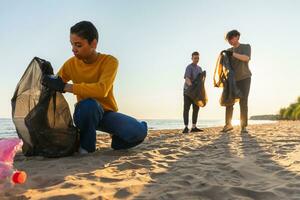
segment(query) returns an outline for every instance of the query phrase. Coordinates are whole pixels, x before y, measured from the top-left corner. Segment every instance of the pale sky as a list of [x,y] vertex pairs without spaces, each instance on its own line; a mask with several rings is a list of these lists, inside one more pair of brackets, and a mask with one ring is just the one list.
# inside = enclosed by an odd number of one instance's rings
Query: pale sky
[[[119,69],[115,83],[115,94],[120,112],[131,115],[140,119],[181,119],[183,106],[183,76],[186,66],[191,62],[190,58],[193,51],[199,51],[201,56],[199,65],[207,72],[206,89],[208,93],[208,105],[199,111],[199,119],[222,119],[224,115],[224,108],[219,105],[221,89],[213,88],[212,79],[218,52],[229,47],[224,38],[225,33],[232,29],[238,29],[241,33],[240,43],[249,43],[252,48],[252,59],[249,64],[253,75],[249,101],[249,115],[266,114],[276,113],[280,108],[293,102],[300,94],[300,61],[299,57],[300,49],[300,1],[261,1],[255,0],[247,1],[229,0],[225,1],[175,0],[130,0],[92,1],[65,1],[51,0],[32,1],[0,0],[0,67],[1,71],[0,86],[0,118],[11,116],[11,106],[10,102],[17,84],[29,63],[34,56],[46,59],[51,62],[56,73],[66,60],[72,56],[69,34],[70,27],[79,21],[86,20],[93,22],[98,29],[100,38],[98,46],[98,52],[114,55],[119,61]],[[66,97],[73,112],[76,99],[69,93]],[[239,116],[238,105],[236,105],[235,118]]]

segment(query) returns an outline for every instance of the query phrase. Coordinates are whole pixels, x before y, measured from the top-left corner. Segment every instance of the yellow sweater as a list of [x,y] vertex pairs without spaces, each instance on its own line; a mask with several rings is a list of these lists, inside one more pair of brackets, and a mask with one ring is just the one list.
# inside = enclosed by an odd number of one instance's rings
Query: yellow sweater
[[98,101],[101,105],[105,111],[118,111],[117,105],[113,93],[113,83],[117,72],[118,64],[118,60],[110,55],[100,54],[95,62],[91,64],[87,64],[75,57],[73,57],[66,61],[59,71],[58,74],[63,80],[65,82],[72,80],[73,84],[73,92],[77,97],[77,101],[79,101],[88,98],[92,98]]

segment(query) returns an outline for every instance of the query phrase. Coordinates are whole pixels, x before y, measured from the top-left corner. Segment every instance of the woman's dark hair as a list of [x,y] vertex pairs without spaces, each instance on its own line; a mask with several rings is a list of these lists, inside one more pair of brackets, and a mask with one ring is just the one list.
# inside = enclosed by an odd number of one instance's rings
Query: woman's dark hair
[[196,51],[192,53],[192,57],[195,56],[199,56],[199,53]]
[[236,30],[233,30],[229,31],[226,35],[226,39],[227,41],[230,40],[234,37],[240,36],[240,32]]
[[95,38],[98,42],[98,32],[96,28],[91,22],[87,21],[82,21],[77,23],[69,29],[71,34],[75,34],[82,38],[87,39],[90,44]]

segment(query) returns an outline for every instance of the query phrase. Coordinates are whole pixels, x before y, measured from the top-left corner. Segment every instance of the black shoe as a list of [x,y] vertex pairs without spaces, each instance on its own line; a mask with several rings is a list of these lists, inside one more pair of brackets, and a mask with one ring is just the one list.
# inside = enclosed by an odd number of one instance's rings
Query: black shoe
[[186,126],[182,132],[183,133],[189,133],[189,130]]
[[244,128],[241,128],[241,133],[247,134],[248,133],[248,129],[247,131],[246,127],[242,127]]
[[226,133],[233,130],[233,126],[231,125],[225,125],[222,130],[221,132]]
[[194,128],[193,129],[192,127],[191,132],[203,132],[203,130],[196,127]]

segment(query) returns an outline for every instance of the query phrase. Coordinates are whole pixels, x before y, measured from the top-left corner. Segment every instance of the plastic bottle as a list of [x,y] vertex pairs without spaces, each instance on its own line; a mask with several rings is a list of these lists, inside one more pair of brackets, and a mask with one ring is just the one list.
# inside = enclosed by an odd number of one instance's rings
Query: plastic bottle
[[0,191],[6,190],[11,188],[16,184],[21,184],[25,182],[27,177],[26,173],[24,171],[20,171],[14,170],[13,165],[13,160],[17,151],[21,148],[23,143],[20,139],[16,138],[11,138],[13,139],[4,139],[0,140]]

